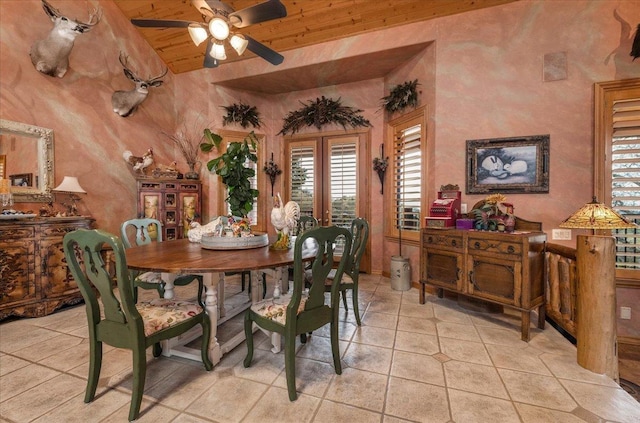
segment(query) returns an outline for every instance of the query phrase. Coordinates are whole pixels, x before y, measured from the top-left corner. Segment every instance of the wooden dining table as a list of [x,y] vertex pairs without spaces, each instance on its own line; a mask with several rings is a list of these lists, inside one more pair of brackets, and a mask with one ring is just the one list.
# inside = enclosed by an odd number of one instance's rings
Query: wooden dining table
[[[288,290],[288,275],[287,268],[294,263],[294,249],[282,250],[273,249],[269,246],[246,249],[218,250],[203,248],[200,243],[189,242],[188,238],[151,243],[126,249],[126,258],[128,267],[135,270],[159,272],[167,283],[165,290],[165,298],[173,298],[174,294],[172,281],[179,275],[186,274],[202,275],[205,288],[205,306],[212,323],[209,355],[214,364],[219,362],[223,354],[228,352],[244,340],[244,332],[236,334],[233,338],[220,345],[217,338],[217,326],[247,309],[252,304],[263,300],[262,284],[257,282],[261,279],[261,273],[268,272],[275,278],[274,297],[278,297],[282,291]],[[234,301],[231,307],[225,306],[224,273],[241,272],[251,270],[251,297],[247,296],[245,301]],[[200,351],[183,346],[200,335],[197,330],[163,345],[163,355],[175,355],[200,360]],[[315,256],[316,246],[310,239],[303,247],[303,260],[310,260]],[[276,352],[280,350],[280,337],[272,337],[273,346],[272,351]],[[235,295],[247,295],[241,292]]]

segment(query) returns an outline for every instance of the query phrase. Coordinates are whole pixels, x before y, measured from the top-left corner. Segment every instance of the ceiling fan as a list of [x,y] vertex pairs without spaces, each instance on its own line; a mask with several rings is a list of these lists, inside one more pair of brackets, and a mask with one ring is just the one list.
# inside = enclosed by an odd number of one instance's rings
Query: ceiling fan
[[285,6],[278,0],[270,0],[236,11],[225,3],[215,0],[192,0],[192,3],[202,15],[204,23],[198,22],[178,20],[143,19],[131,19],[132,23],[138,27],[157,28],[187,28],[192,40],[197,46],[206,40],[208,42],[204,62],[204,67],[209,68],[217,67],[221,61],[226,59],[225,41],[240,55],[247,49],[274,65],[278,65],[283,62],[283,56],[270,48],[247,35],[233,32],[232,28],[241,28],[271,20],[286,17],[287,13]]

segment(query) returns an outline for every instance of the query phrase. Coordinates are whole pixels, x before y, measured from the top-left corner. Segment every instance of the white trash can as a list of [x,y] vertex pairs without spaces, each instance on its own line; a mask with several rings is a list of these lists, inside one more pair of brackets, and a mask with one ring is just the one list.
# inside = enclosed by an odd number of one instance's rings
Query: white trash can
[[390,270],[391,288],[394,290],[405,291],[411,289],[411,270],[410,266],[409,259],[401,256],[392,256],[391,259],[391,272]]

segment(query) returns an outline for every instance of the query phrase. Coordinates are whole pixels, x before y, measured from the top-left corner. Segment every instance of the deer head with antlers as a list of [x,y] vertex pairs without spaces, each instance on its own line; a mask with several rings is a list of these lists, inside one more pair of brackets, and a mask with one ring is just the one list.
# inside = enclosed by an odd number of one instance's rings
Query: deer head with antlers
[[69,64],[69,57],[76,37],[80,34],[90,31],[100,20],[101,14],[99,9],[97,8],[89,12],[89,20],[85,23],[65,17],[61,13],[45,0],[42,0],[42,5],[45,12],[50,18],[55,25],[45,39],[36,41],[32,46],[30,52],[31,60],[36,70],[47,75],[62,78],[67,71]]
[[132,90],[126,91],[121,90],[115,91],[112,97],[112,104],[114,112],[123,117],[127,117],[136,111],[139,105],[145,100],[148,95],[148,91],[150,87],[159,87],[164,82],[160,79],[167,74],[169,68],[165,68],[163,73],[155,77],[144,80],[137,76],[135,72],[131,70],[128,64],[128,57],[120,52],[119,60],[123,67],[123,71],[127,78],[134,82],[135,86]]

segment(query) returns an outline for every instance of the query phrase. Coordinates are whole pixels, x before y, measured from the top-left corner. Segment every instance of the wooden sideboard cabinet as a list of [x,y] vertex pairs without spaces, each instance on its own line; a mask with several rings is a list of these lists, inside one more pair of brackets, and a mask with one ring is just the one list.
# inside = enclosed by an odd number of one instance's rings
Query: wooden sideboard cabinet
[[84,217],[70,217],[66,218],[39,218],[20,220],[9,220],[0,222],[0,320],[13,315],[31,317],[39,317],[51,313],[61,306],[82,301],[82,296],[65,263],[62,241],[65,234],[80,228],[90,228],[94,219]]
[[138,179],[138,217],[144,217],[158,219],[163,225],[163,240],[169,240],[185,238],[191,222],[196,221],[200,222],[201,214],[201,182],[197,180],[177,179]]
[[538,328],[544,328],[545,316],[545,302],[544,283],[546,234],[538,231],[528,231],[509,233],[430,228],[424,228],[421,234],[420,304],[425,304],[425,286],[430,285],[438,289],[438,296],[442,297],[445,290],[489,302],[520,310],[522,315],[521,334],[524,341],[529,341],[530,312],[538,308]]

